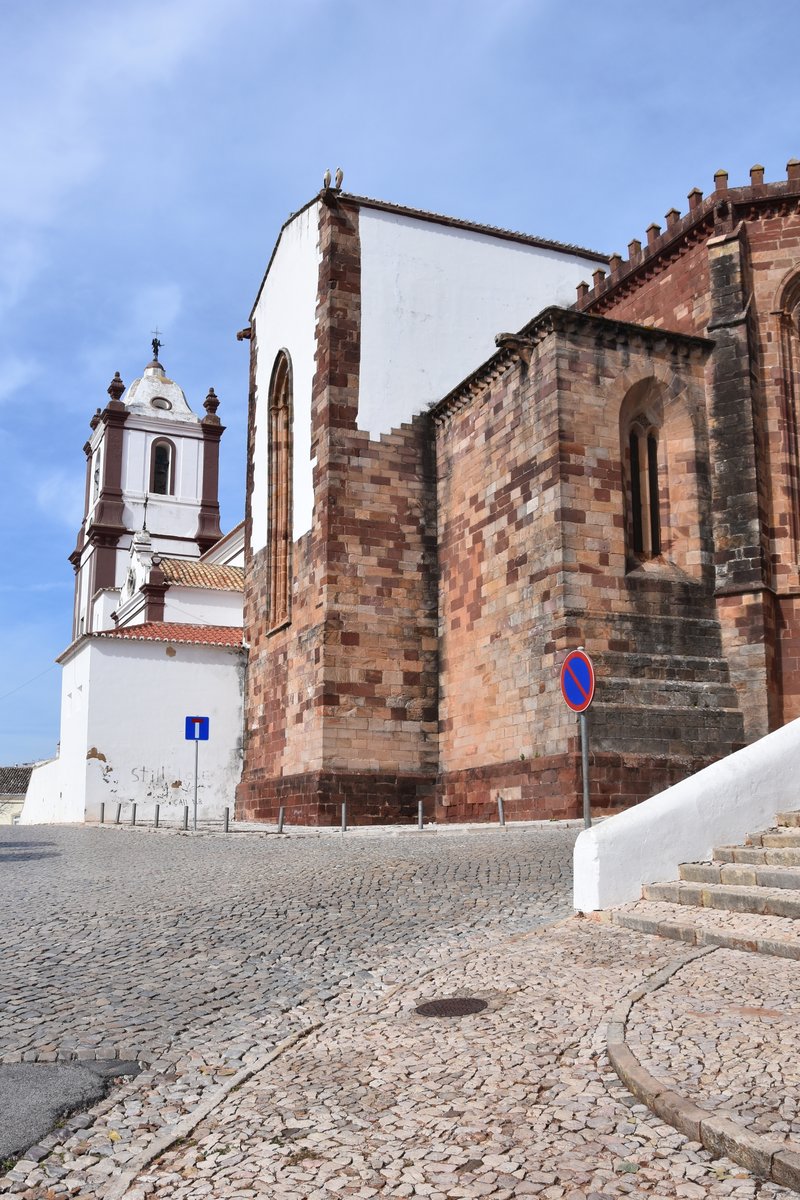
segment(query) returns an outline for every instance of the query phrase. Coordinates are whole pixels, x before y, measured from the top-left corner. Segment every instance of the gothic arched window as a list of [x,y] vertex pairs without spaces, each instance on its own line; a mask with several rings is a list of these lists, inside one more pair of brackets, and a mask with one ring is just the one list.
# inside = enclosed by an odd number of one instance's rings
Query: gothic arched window
[[644,381],[632,389],[624,402],[620,420],[621,448],[623,461],[626,509],[626,538],[628,559],[633,564],[659,557],[663,549],[661,500],[659,482],[660,439],[662,419],[661,404]]
[[174,445],[165,439],[159,439],[153,443],[151,454],[150,481],[149,491],[154,494],[163,495],[172,495],[174,491]]
[[278,354],[273,370],[269,396],[268,508],[269,625],[273,629],[289,621],[291,609],[292,485],[292,404],[291,363],[286,350]]
[[[795,273],[784,286],[777,306],[780,334],[782,413],[785,432],[784,466],[788,521],[793,547],[793,559],[800,562],[800,275]],[[777,518],[774,525],[779,526],[783,523]]]

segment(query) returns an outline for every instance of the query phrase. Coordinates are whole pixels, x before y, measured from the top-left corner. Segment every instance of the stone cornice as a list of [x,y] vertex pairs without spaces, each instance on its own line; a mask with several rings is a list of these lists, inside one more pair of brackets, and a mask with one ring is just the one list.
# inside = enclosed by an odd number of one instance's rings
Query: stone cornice
[[655,349],[669,347],[686,357],[709,354],[714,344],[710,339],[632,323],[578,311],[551,306],[540,313],[515,335],[501,334],[503,343],[498,351],[429,409],[430,417],[438,424],[463,407],[522,358],[519,347],[533,350],[551,335],[583,336],[592,340],[593,345],[615,346],[620,341],[629,344],[636,341]]

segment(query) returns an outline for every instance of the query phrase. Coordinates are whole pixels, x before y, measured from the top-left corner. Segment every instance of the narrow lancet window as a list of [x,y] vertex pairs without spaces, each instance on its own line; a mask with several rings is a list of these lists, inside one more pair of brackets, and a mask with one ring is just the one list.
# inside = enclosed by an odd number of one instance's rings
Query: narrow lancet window
[[622,445],[626,461],[627,551],[632,564],[661,556],[663,548],[661,502],[659,487],[659,440],[660,426],[654,422],[652,414],[639,412],[629,421],[622,421]]
[[650,552],[652,557],[658,557],[661,552],[660,512],[659,503],[658,476],[658,445],[656,435],[651,432],[647,438],[648,472],[649,509],[650,523]]
[[291,368],[288,356],[283,350],[277,357],[273,372],[269,401],[269,445],[268,556],[269,578],[269,621],[272,628],[286,623],[290,619],[292,523],[291,502],[292,468],[292,415]]
[[641,476],[639,437],[636,431],[631,430],[629,441],[630,467],[631,515],[631,533],[632,547],[634,554],[641,556],[644,552],[644,537],[642,515]]

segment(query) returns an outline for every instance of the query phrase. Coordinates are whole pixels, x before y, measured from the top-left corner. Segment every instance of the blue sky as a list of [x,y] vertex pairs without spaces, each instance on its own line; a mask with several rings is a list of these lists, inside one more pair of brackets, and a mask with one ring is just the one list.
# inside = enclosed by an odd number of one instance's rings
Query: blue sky
[[197,410],[211,384],[222,401],[221,505],[225,529],[242,517],[248,352],[233,336],[246,320],[280,224],[319,189],[325,168],[344,167],[346,190],[614,252],[674,206],[684,211],[689,189],[712,190],[714,170],[727,167],[732,186],[748,182],[748,167],[760,161],[769,180],[784,178],[787,159],[800,154],[796,67],[800,12],[795,0],[657,5],[635,0],[305,0],[128,0],[122,5],[80,0],[7,0],[0,10],[0,417],[3,486],[0,519],[5,562],[0,578],[0,764],[51,756],[58,736],[59,672],[52,660],[69,642],[73,575],[69,561],[81,515],[87,424],[116,369],[128,384],[149,360],[151,330],[162,330],[162,360]]

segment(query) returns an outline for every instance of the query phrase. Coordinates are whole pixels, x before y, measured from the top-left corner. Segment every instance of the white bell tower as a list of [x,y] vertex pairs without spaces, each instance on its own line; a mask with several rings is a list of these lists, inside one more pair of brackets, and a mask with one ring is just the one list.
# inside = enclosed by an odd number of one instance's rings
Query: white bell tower
[[76,574],[73,637],[113,626],[111,615],[116,609],[127,574],[130,548],[135,534],[143,530],[148,534],[153,554],[173,558],[196,559],[220,539],[218,492],[219,441],[224,430],[216,414],[219,402],[211,387],[204,403],[206,414],[201,420],[191,409],[182,388],[167,376],[158,356],[161,345],[157,337],[153,339],[153,358],[126,391],[118,371],[108,389],[110,400],[104,409],[98,409],[91,421],[92,435],[84,447],[87,463],[84,519],[71,558]]

